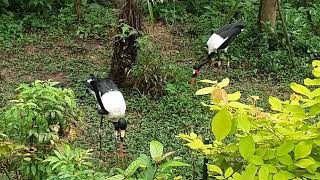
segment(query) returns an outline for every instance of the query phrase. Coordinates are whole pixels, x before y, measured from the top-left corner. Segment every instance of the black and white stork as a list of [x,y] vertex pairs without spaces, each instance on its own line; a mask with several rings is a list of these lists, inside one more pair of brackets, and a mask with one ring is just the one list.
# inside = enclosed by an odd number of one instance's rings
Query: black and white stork
[[[238,22],[236,23],[228,24],[223,26],[220,28],[214,33],[211,36],[207,42],[208,50],[207,60],[201,63],[197,64],[193,67],[193,73],[191,82],[192,86],[195,82],[195,78],[200,74],[200,70],[203,66],[211,61],[215,54],[217,54],[219,60],[219,52],[222,51],[226,53],[229,47],[229,46],[237,36],[239,34],[243,31],[245,27],[245,23],[243,22]],[[228,68],[230,64],[229,59],[231,58],[228,58],[228,66],[227,64]]]
[[[125,135],[125,131],[127,127],[127,122],[121,118],[125,117],[126,107],[126,103],[122,94],[116,84],[112,80],[108,79],[99,79],[92,75],[91,74],[91,78],[85,81],[85,83],[89,90],[94,96],[98,103],[100,107],[97,112],[101,115],[100,126],[100,131],[103,126],[103,120],[106,115],[108,119],[110,119],[114,126],[114,132],[116,144],[120,151],[120,156],[123,156],[123,143]],[[120,142],[119,147],[117,141],[118,137],[120,138]],[[101,149],[101,131],[100,133],[100,151]]]

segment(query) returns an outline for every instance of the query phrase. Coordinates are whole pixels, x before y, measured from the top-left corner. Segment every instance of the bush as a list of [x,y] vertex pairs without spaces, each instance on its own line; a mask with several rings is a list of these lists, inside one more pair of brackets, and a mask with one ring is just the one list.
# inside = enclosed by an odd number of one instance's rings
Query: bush
[[320,166],[319,152],[320,146],[319,124],[320,104],[320,61],[313,61],[313,73],[316,78],[312,79],[308,78],[304,80],[304,86],[296,83],[291,83],[291,87],[294,92],[291,96],[289,100],[281,100],[275,97],[269,97],[269,102],[271,106],[271,112],[267,112],[256,105],[258,97],[252,96],[252,100],[251,104],[245,104],[238,101],[241,95],[239,91],[229,94],[224,89],[229,83],[229,79],[225,79],[221,82],[206,80],[201,81],[213,85],[196,91],[196,95],[201,95],[210,94],[210,104],[206,105],[212,110],[217,112],[212,120],[211,128],[216,140],[211,144],[205,145],[196,133],[186,134],[180,134],[179,137],[187,141],[186,145],[192,149],[197,151],[211,160],[208,166],[209,174],[218,179],[252,179],[256,178],[263,179],[298,179],[303,178],[316,179],[320,179],[320,174],[318,170]]

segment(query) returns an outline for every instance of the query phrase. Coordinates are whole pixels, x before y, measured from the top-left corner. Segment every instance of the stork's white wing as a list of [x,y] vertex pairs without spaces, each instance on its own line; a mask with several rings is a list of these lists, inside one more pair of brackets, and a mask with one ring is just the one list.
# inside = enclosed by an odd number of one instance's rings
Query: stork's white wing
[[108,117],[111,118],[119,118],[125,116],[126,106],[126,105],[125,101],[121,92],[117,91],[110,91],[110,92],[103,94],[101,98],[104,108],[109,112]]
[[220,36],[216,34],[215,34],[211,35],[211,36],[207,42],[208,50],[208,54],[212,53],[213,52],[217,51],[217,50],[228,38],[227,36],[225,39]]

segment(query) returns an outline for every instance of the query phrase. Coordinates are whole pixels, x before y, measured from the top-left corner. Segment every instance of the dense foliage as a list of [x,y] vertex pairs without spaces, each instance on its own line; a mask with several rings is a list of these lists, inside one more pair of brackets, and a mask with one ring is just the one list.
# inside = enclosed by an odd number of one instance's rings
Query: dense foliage
[[[313,179],[320,179],[320,174],[318,168],[320,167],[318,149],[319,151],[319,124],[318,120],[320,111],[319,101],[320,69],[320,61],[313,61],[313,73],[315,79],[308,78],[304,80],[304,86],[296,83],[291,83],[291,87],[294,92],[291,96],[289,100],[281,100],[275,97],[270,96],[269,101],[272,112],[268,112],[257,106],[256,101],[260,98],[252,96],[252,103],[246,104],[239,102],[241,95],[239,91],[229,94],[223,89],[230,83],[228,78],[219,83],[217,81],[203,80],[203,82],[213,84],[209,87],[201,89],[196,92],[197,95],[209,94],[211,100],[210,105],[206,105],[212,110],[217,112],[212,120],[211,129],[216,139],[212,144],[206,145],[194,132],[188,135],[180,133],[179,137],[187,141],[190,148],[199,151],[205,156],[212,160],[208,166],[209,174],[219,179],[253,179],[256,177],[260,179],[296,179],[300,179],[303,177]],[[228,140],[225,138],[229,136]]]

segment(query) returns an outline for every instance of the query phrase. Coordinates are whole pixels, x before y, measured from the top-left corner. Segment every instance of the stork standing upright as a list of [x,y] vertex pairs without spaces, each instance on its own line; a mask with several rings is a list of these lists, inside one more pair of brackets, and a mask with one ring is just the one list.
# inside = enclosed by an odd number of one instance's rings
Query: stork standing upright
[[[196,80],[195,78],[200,74],[200,70],[203,66],[211,61],[215,54],[217,54],[219,60],[219,52],[222,51],[226,53],[229,47],[229,46],[232,42],[237,36],[239,34],[243,31],[245,27],[245,23],[243,22],[239,22],[235,23],[229,24],[223,26],[220,28],[214,33],[211,36],[207,42],[208,49],[208,53],[207,60],[201,63],[195,65],[193,68],[194,69],[191,82],[192,86],[194,84]],[[230,56],[228,56],[228,60],[227,64],[228,68],[230,65],[230,61],[229,63]]]
[[[120,141],[119,147],[120,153],[120,157],[124,156],[123,144],[125,133],[127,126],[126,120],[122,119],[125,115],[126,108],[126,104],[123,96],[116,84],[112,80],[108,79],[99,79],[92,75],[91,74],[91,78],[85,81],[85,83],[89,90],[95,97],[100,107],[97,112],[101,115],[100,124],[100,129],[102,129],[104,116],[110,119],[114,126],[114,133],[116,145],[118,146],[117,140],[119,135]],[[100,151],[101,149],[101,131],[100,133]]]

